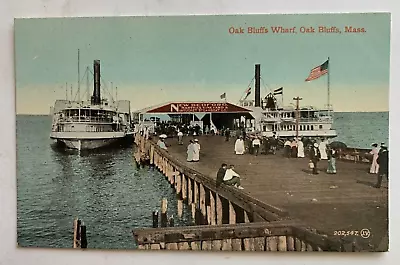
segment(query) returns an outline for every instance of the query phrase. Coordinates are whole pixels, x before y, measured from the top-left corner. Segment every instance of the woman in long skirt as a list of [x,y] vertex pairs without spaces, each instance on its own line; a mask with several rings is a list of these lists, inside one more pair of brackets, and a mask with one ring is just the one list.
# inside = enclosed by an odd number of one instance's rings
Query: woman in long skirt
[[328,149],[327,151],[328,159],[328,164],[327,173],[330,174],[336,174],[336,151],[335,149],[328,146],[327,145]]

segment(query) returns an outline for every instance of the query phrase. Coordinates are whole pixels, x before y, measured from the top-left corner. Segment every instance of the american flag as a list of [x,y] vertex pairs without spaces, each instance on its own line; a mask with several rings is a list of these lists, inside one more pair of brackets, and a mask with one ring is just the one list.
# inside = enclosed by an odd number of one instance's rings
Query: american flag
[[328,73],[328,69],[329,61],[328,59],[327,61],[323,63],[323,64],[316,67],[312,69],[307,79],[305,80],[306,82],[314,80],[322,76],[323,75]]

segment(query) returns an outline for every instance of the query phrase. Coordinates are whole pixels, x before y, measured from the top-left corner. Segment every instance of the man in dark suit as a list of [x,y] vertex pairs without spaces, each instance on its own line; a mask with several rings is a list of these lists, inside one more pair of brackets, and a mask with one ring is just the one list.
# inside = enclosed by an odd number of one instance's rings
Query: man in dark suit
[[222,182],[223,184],[223,179],[225,175],[227,168],[227,164],[223,163],[219,169],[217,173],[216,184],[217,187],[219,187]]
[[375,186],[375,188],[380,188],[381,186],[382,181],[383,177],[386,177],[388,180],[388,166],[389,160],[387,147],[383,145],[381,148],[377,161],[377,162],[379,165],[379,169],[377,183]]

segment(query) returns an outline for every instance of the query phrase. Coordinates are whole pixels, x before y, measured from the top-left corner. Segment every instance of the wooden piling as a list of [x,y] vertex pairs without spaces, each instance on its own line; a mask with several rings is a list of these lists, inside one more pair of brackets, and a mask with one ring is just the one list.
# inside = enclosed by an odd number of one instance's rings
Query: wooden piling
[[[203,219],[207,220],[206,204],[205,199],[206,201],[205,194],[205,189],[203,185],[201,183],[199,186],[200,189],[198,190],[200,191],[199,194],[200,195],[199,198],[200,209]],[[203,223],[205,223],[204,221]]]
[[153,165],[154,163],[154,147],[155,146],[151,145],[150,150],[150,164]]
[[85,225],[81,225],[81,248],[87,248],[87,243],[88,245],[87,241],[86,232],[86,227]]
[[287,251],[287,247],[286,236],[279,236],[278,239],[278,251]]
[[153,225],[152,227],[155,228],[159,227],[158,226],[159,217],[158,216],[158,211],[153,211],[152,215]]
[[166,198],[163,198],[161,204],[161,227],[167,227],[168,220],[167,217],[167,205],[168,203]]
[[74,218],[73,225],[73,248],[77,248],[78,247],[77,244],[77,238],[78,226],[78,222],[77,217],[75,220]]
[[295,241],[293,237],[294,236],[287,236],[287,250],[290,251],[294,251],[295,249]]
[[194,181],[194,192],[193,196],[194,194],[193,203],[195,204],[196,208],[198,207],[199,197],[199,190],[198,185],[196,181]]
[[188,205],[191,205],[193,202],[193,188],[194,190],[192,183],[193,183],[191,179],[191,178],[188,177]]
[[212,191],[209,192],[210,202],[209,210],[207,214],[210,216],[210,220],[209,224],[214,225],[216,225],[216,210],[215,199],[214,195]]
[[181,195],[182,200],[185,201],[187,198],[187,189],[188,191],[187,184],[187,179],[185,175],[183,174],[182,173],[181,178],[182,182]]
[[229,200],[229,224],[235,224],[236,222],[236,213],[232,203]]
[[177,201],[177,210],[178,218],[181,218],[183,214],[183,201],[179,199]]
[[222,202],[221,198],[217,193],[216,195],[216,207],[217,217],[216,215],[217,221],[217,225],[222,225],[223,221],[223,217]]
[[178,173],[180,172],[174,172],[176,185],[176,194],[180,196],[178,197],[181,197],[182,189],[182,179],[181,174]]

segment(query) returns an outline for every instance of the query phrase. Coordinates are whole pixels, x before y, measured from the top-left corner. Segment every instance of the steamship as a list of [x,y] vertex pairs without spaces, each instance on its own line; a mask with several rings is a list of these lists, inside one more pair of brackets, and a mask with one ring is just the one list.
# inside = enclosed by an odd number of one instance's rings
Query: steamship
[[[94,88],[91,98],[84,101],[80,100],[79,82],[78,85],[78,101],[72,100],[72,95],[70,100],[56,100],[54,105],[51,109],[52,121],[52,127],[50,137],[58,143],[68,148],[81,150],[90,149],[95,149],[107,146],[132,137],[132,132],[130,124],[131,119],[130,112],[130,102],[127,100],[114,100],[101,97],[101,89],[100,60],[94,60],[93,69]],[[79,79],[79,51],[78,53],[78,81]],[[89,68],[86,69],[87,79],[89,80]],[[87,87],[87,92],[89,95],[89,81]]]
[[[333,111],[329,103],[326,108],[317,108],[313,106],[299,106],[299,100],[295,106],[279,106],[275,93],[273,91],[266,95],[264,99],[261,99],[260,86],[260,64],[255,64],[255,71],[254,84],[255,96],[254,100],[245,98],[239,101],[239,105],[248,109],[252,110],[251,114],[254,119],[253,123],[247,120],[245,125],[246,129],[249,133],[254,132],[258,132],[267,137],[271,137],[275,135],[281,138],[308,137],[329,138],[333,138],[337,136],[336,130],[333,127]],[[283,94],[283,88],[281,88],[280,94]]]

